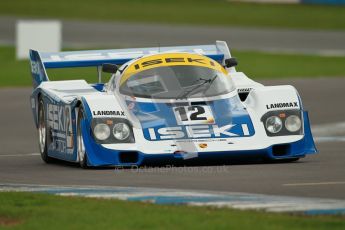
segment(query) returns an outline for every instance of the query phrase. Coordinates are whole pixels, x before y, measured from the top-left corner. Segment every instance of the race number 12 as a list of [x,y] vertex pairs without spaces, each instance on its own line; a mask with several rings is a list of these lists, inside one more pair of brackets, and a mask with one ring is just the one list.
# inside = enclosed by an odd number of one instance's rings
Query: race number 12
[[211,110],[208,106],[201,106],[198,105],[194,106],[182,106],[173,108],[173,109],[177,122],[178,125],[183,125],[202,124],[212,124],[214,123],[214,119]]

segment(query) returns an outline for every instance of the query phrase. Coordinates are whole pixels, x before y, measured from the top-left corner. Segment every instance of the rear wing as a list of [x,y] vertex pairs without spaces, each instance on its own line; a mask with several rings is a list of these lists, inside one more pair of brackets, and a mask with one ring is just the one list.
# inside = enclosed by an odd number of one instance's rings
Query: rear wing
[[[207,56],[224,65],[224,60],[230,58],[231,56],[228,46],[225,41],[216,41],[216,43],[211,45],[185,46],[162,47],[142,48],[123,49],[101,50],[77,51],[50,53],[41,53],[34,50],[30,50],[30,58],[34,89],[43,81],[48,81],[49,79],[46,72],[46,69],[51,68],[86,67],[94,66],[98,67],[105,63],[110,63],[118,65],[121,65],[133,59],[138,58],[144,55],[168,52],[182,52],[195,53]],[[229,70],[236,71],[233,67]]]

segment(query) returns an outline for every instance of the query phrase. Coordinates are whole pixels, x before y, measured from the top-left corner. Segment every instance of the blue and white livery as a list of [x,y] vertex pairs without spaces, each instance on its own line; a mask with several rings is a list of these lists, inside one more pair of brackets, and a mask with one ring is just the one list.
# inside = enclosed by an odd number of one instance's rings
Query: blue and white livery
[[[225,159],[233,157],[260,157],[271,160],[283,160],[292,161],[316,152],[307,113],[303,108],[299,94],[293,86],[265,86],[250,79],[244,73],[236,71],[237,62],[231,55],[226,42],[218,41],[213,45],[105,50],[46,53],[30,50],[31,70],[34,90],[31,96],[31,104],[38,135],[40,152],[43,160],[48,163],[55,158],[72,162],[78,162],[84,168],[92,166],[126,166],[156,163],[171,164],[181,162],[206,162],[210,159]],[[50,81],[45,69],[54,68],[91,67],[96,67],[98,71],[98,83],[90,84],[84,80]],[[102,83],[102,71],[112,76],[106,84]]]

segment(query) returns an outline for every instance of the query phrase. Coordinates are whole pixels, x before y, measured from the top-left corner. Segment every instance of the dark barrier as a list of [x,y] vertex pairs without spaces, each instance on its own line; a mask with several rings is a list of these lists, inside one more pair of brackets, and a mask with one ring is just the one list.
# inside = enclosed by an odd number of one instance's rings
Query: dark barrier
[[301,0],[302,3],[309,4],[316,4],[333,5],[345,5],[345,0]]

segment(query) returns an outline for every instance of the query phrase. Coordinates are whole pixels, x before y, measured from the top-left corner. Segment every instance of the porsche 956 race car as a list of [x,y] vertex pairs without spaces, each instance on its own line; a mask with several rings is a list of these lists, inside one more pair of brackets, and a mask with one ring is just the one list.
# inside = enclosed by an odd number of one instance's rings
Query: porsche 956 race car
[[[219,41],[211,45],[104,50],[46,53],[30,50],[31,69],[34,90],[31,96],[31,107],[38,132],[39,148],[44,162],[51,162],[53,158],[79,163],[84,168],[91,166],[122,166],[141,165],[150,162],[162,162],[168,164],[172,162],[215,159],[225,159],[232,156],[241,156],[245,157],[260,156],[273,160],[294,160],[316,152],[307,112],[303,110],[301,99],[295,88],[289,85],[273,86],[265,86],[250,79],[244,73],[236,71],[237,62],[231,55],[226,42]],[[46,69],[53,68],[90,67],[94,66],[98,74],[98,83],[90,84],[83,80],[49,81]],[[102,83],[102,73],[111,77],[106,84]]]

